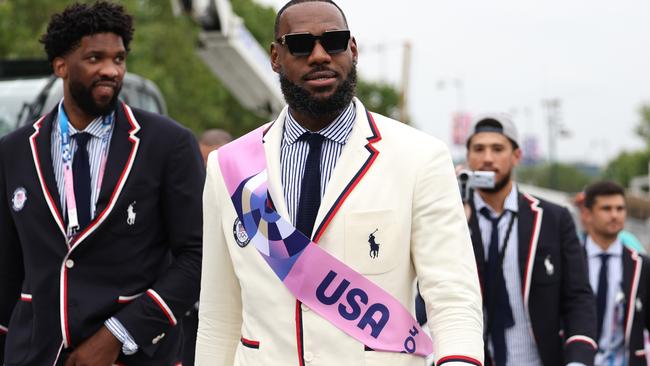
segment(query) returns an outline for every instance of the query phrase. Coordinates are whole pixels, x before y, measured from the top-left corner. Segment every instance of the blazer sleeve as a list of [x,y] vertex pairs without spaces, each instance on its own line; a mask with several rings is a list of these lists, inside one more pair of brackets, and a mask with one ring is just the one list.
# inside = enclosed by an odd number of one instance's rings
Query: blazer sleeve
[[207,177],[203,194],[204,216],[205,225],[203,231],[204,250],[199,315],[199,324],[196,345],[195,361],[197,366],[229,366],[234,364],[235,351],[240,337],[242,321],[242,313],[241,290],[235,274],[222,225],[222,212],[224,205],[231,205],[221,174],[218,164],[217,152],[212,152],[209,157]]
[[589,282],[585,256],[576,233],[574,223],[567,208],[561,208],[559,218],[562,264],[563,272],[562,281],[561,306],[562,322],[565,334],[564,357],[565,363],[576,362],[588,365],[593,365],[595,354],[597,350],[596,333],[596,309],[594,296]]
[[117,313],[115,317],[122,323],[145,353],[151,356],[156,349],[155,340],[172,326],[176,326],[178,320],[198,300],[200,278],[202,247],[201,191],[205,175],[205,170],[196,140],[189,130],[181,128],[174,139],[172,146],[164,157],[166,161],[160,197],[166,240],[173,258],[172,263],[165,272],[161,273],[153,285],[140,297]]
[[17,234],[10,211],[11,204],[8,196],[5,169],[3,159],[3,157],[10,156],[3,151],[4,147],[0,139],[0,364],[3,364],[4,360],[5,339],[8,332],[9,321],[14,307],[20,295],[24,275],[23,268],[22,252]]
[[476,265],[467,224],[450,155],[442,143],[434,140],[423,156],[414,189],[412,217],[411,252],[419,283],[420,291],[425,303],[429,326],[433,337],[433,347],[436,365],[481,365],[484,358],[482,302]]

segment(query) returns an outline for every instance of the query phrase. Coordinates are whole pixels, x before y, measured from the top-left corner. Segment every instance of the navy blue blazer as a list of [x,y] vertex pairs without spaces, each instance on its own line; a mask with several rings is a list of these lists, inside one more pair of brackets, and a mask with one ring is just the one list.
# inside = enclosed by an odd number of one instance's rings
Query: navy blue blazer
[[627,365],[632,366],[646,366],[646,352],[644,348],[644,331],[650,330],[650,260],[646,257],[624,246],[622,258],[623,278],[623,291],[625,296],[624,309],[624,334],[625,356],[627,360]]
[[50,137],[56,109],[30,126],[24,127],[0,139],[0,350],[4,348],[5,365],[50,365],[61,363],[68,353],[103,326],[105,319],[115,317],[126,327],[141,349],[133,356],[120,355],[117,363],[128,365],[172,365],[181,360],[182,333],[178,325],[183,315],[197,300],[199,293],[202,235],[202,212],[201,194],[204,181],[204,168],[196,141],[190,131],[168,118],[119,104],[105,172],[97,204],[96,217],[71,243],[66,241],[65,224],[52,164]]
[[[594,297],[589,283],[585,256],[578,239],[573,221],[567,209],[521,192],[518,196],[518,258],[524,306],[529,317],[538,352],[544,366],[553,366],[564,365],[570,362],[580,362],[588,366],[593,365],[596,348],[596,311]],[[485,298],[483,275],[486,262],[475,206],[470,202],[472,213],[469,225],[483,293]],[[490,358],[486,352],[486,366],[491,365]],[[546,269],[545,260],[553,266],[552,270]]]

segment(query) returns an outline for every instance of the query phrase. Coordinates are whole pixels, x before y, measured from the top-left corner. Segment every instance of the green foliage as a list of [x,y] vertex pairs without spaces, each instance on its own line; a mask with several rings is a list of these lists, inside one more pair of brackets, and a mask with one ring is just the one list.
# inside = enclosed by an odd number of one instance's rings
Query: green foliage
[[[119,0],[134,17],[136,30],[128,60],[128,70],[150,79],[157,84],[166,99],[169,115],[198,133],[209,128],[224,128],[237,137],[269,120],[269,116],[261,116],[244,109],[211,72],[195,52],[199,28],[188,16],[173,17],[170,0]],[[0,58],[45,58],[45,54],[38,40],[44,32],[51,15],[62,10],[76,0],[0,0]],[[268,50],[273,38],[275,12],[273,8],[259,5],[253,0],[232,0],[233,11],[244,19],[244,23],[263,48]],[[393,116],[398,95],[389,86],[359,82],[359,94],[371,110]],[[94,0],[80,0],[89,4]]]
[[648,174],[648,164],[650,160],[650,150],[648,149],[638,151],[621,153],[614,159],[607,164],[604,175],[606,178],[614,180],[627,187],[632,178],[638,176]]
[[222,128],[237,136],[247,132],[266,120],[266,117],[258,116],[243,108],[216,78],[195,52],[199,29],[188,17],[173,17],[169,1],[154,1],[130,0],[126,5],[136,18],[136,32],[128,62],[129,70],[152,80],[161,90],[166,100],[170,116],[198,133],[208,128]]
[[646,144],[646,146],[650,148],[650,104],[645,104],[647,105],[643,105],[639,108],[639,112],[641,119],[639,124],[635,130],[638,136],[642,138]]
[[592,177],[588,175],[575,165],[560,163],[555,165],[557,172],[557,180],[556,187],[551,187],[551,164],[543,164],[531,166],[521,167],[517,169],[517,181],[546,188],[550,188],[566,192],[575,192],[582,191],[586,185],[596,180],[598,177]]
[[[359,79],[357,86],[357,95],[364,104],[368,110],[396,119],[399,119],[399,110],[398,106],[399,102],[399,94],[395,88],[385,83],[367,82]],[[409,121],[401,121],[406,123]]]
[[604,174],[606,178],[614,180],[620,183],[624,186],[627,186],[632,178],[638,176],[648,174],[648,164],[650,160],[650,104],[644,104],[639,109],[640,120],[638,125],[635,130],[638,136],[642,138],[646,145],[645,149],[629,152],[622,152],[607,164]]
[[261,46],[268,51],[272,42],[274,41],[274,25],[276,12],[272,7],[260,5],[253,0],[231,0],[233,12],[243,18],[244,24]]

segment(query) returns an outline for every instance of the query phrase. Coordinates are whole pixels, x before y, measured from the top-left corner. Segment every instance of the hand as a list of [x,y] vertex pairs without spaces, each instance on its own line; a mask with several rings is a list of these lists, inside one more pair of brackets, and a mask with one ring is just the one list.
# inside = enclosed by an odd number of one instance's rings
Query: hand
[[462,164],[459,164],[455,166],[455,173],[457,177],[461,172],[462,171],[466,169]]
[[64,366],[110,366],[114,364],[118,357],[121,350],[122,345],[118,339],[104,326],[89,338],[84,341],[69,357]]
[[[464,210],[466,217],[467,221],[469,222],[471,218],[471,208],[467,202],[463,202]],[[457,176],[466,168],[462,165],[460,164],[455,166],[455,172],[456,176]]]

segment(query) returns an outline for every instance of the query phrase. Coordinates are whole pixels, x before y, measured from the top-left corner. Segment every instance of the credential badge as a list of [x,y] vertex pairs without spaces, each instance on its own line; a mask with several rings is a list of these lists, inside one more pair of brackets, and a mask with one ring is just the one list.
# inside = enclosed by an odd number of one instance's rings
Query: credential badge
[[245,247],[249,244],[250,240],[250,239],[242,223],[239,219],[240,218],[236,218],[234,222],[233,229],[233,234],[236,242],[241,248]]
[[26,189],[22,187],[19,187],[14,191],[12,201],[12,207],[15,212],[19,212],[23,209],[27,199]]

